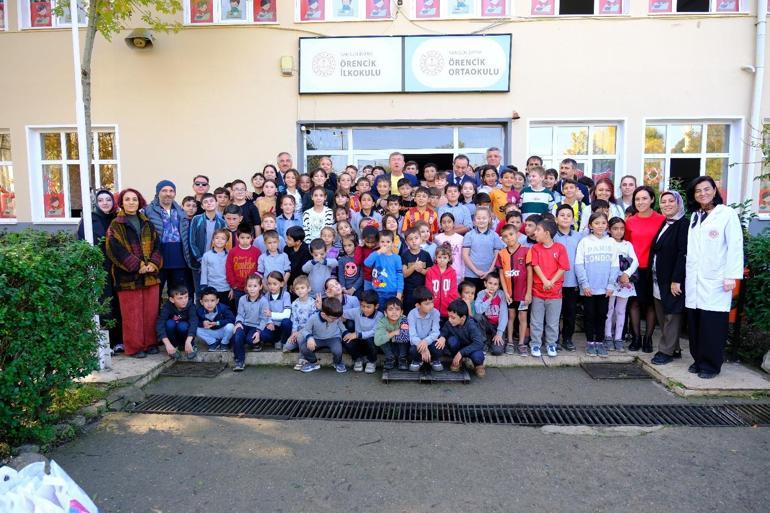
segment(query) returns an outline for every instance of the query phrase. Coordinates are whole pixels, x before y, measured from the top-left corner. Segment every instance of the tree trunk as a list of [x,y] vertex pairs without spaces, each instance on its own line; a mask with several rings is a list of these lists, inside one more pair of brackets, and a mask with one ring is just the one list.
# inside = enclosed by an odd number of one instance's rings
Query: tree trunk
[[[98,12],[98,5],[100,0],[91,0],[89,3],[86,34],[85,42],[81,64],[81,82],[82,86],[85,118],[85,125],[88,155],[86,156],[88,165],[86,170],[81,170],[81,172],[90,172],[94,154],[94,145],[92,129],[91,106],[91,63],[94,45],[97,32]],[[92,190],[97,190],[101,184],[92,183]],[[92,176],[96,177],[96,172],[89,173],[89,177]],[[86,206],[83,206],[85,212]]]

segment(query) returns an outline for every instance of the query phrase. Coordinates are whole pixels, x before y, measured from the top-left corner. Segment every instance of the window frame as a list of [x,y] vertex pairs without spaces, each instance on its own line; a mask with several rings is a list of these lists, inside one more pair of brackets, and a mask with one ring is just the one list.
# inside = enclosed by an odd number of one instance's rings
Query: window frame
[[557,17],[561,18],[588,17],[609,17],[628,16],[631,14],[629,5],[631,0],[621,0],[621,10],[617,13],[603,13],[599,12],[601,7],[602,0],[594,0],[594,12],[590,14],[559,14],[560,8],[561,0],[553,0],[554,13],[546,13],[542,14],[534,12],[535,4],[537,0],[530,0],[530,8],[528,16],[533,17],[555,18]]
[[[15,185],[16,179],[14,171],[13,158],[13,148],[11,148],[11,160],[0,160],[0,166],[9,168],[10,171],[11,187],[10,193],[14,194],[14,204],[16,201],[16,187]],[[4,217],[0,214],[0,225],[14,224],[18,224],[18,214],[14,206],[14,217]],[[10,129],[0,129],[0,134],[6,134],[10,136],[11,134]],[[11,144],[13,140],[11,137]]]
[[[68,165],[77,165],[81,162],[66,157],[66,146],[65,133],[77,133],[77,126],[72,124],[62,124],[60,125],[42,125],[26,126],[27,140],[28,170],[30,193],[31,216],[33,224],[63,224],[67,225],[79,223],[81,218],[69,216],[71,202],[68,175]],[[60,218],[46,217],[40,199],[43,193],[43,165],[62,164],[62,184],[65,195],[65,216]],[[98,157],[98,141],[97,132],[112,132],[114,136],[114,159],[103,159],[95,158],[90,161],[94,169],[95,180],[99,178],[99,165],[114,165],[116,169],[115,174],[115,192],[121,190],[121,175],[119,135],[119,128],[117,124],[101,124],[91,126],[94,134],[94,151]],[[41,155],[41,133],[59,133],[62,146],[62,158],[58,160],[44,160]],[[86,212],[86,205],[82,210]]]
[[[17,16],[18,26],[20,30],[50,30],[71,28],[73,22],[59,22],[58,17],[52,14],[51,26],[33,27],[29,17],[31,0],[17,0]],[[69,0],[50,0],[51,8],[55,8],[58,1],[61,1],[65,7],[69,6]],[[78,25],[81,29],[87,27],[88,21],[87,16],[87,12],[84,11],[84,20],[82,23],[78,22]],[[6,0],[6,12],[7,10],[7,4],[9,0]],[[7,29],[7,20],[6,22],[6,31]]]
[[665,16],[712,15],[721,15],[750,14],[750,0],[736,0],[737,4],[737,10],[733,11],[721,11],[717,9],[719,5],[720,0],[709,0],[709,11],[699,11],[679,12],[676,10],[678,6],[678,0],[669,0],[671,3],[670,11],[653,11],[651,8],[654,0],[647,0],[648,4],[647,9],[647,14],[653,16]]
[[[564,118],[560,119],[546,118],[530,118],[528,121],[526,137],[527,158],[534,154],[530,148],[530,132],[531,128],[552,127],[553,131],[551,140],[552,148],[552,155],[537,155],[543,158],[545,168],[545,161],[551,159],[554,168],[558,170],[558,165],[564,158],[572,158],[579,163],[585,163],[585,168],[589,170],[590,174],[583,172],[585,176],[593,177],[592,164],[594,160],[604,160],[615,159],[614,174],[612,180],[614,185],[620,185],[616,182],[619,168],[625,170],[621,176],[628,174],[625,164],[626,147],[627,141],[626,134],[627,118]],[[588,148],[589,152],[585,155],[563,155],[553,152],[557,147],[556,136],[556,127],[573,127],[588,126]],[[615,141],[615,154],[593,154],[593,146],[592,137],[595,128],[610,126],[616,126]]]
[[[755,206],[754,211],[757,215],[759,220],[770,221],[770,209],[766,212],[760,212],[760,204],[762,191],[766,188],[770,190],[770,177],[763,180],[755,180],[752,189],[752,202]],[[770,144],[770,133],[766,132],[770,129],[770,118],[763,118],[762,123],[763,128],[760,140],[757,144]],[[765,165],[763,162],[758,164],[760,174],[770,173],[770,165]],[[764,159],[765,157],[760,148],[759,151],[760,158]],[[749,155],[755,155],[753,149]],[[749,164],[749,173],[752,167]],[[753,140],[751,144],[756,144]],[[762,186],[767,185],[767,187]]]
[[3,24],[1,29],[0,27],[0,32],[9,31],[9,25],[8,4],[8,0],[0,0],[3,4],[3,13],[0,20]]
[[[643,118],[641,130],[641,144],[639,176],[639,183],[644,185],[644,168],[646,159],[664,159],[664,165],[663,176],[659,185],[659,190],[664,190],[669,184],[671,158],[700,158],[701,177],[706,174],[706,158],[728,158],[728,178],[726,182],[727,196],[723,199],[726,204],[732,203],[739,200],[743,171],[741,163],[742,155],[743,127],[746,120],[741,116],[712,116],[702,117]],[[668,144],[668,127],[677,125],[701,125],[703,129],[701,139],[701,151],[697,153],[671,153]],[[728,152],[706,152],[708,136],[707,128],[708,124],[728,124],[729,130]],[[666,125],[666,142],[665,153],[646,153],[646,128],[651,125]],[[735,170],[729,173],[729,168],[735,165]]]
[[246,20],[234,20],[222,19],[221,0],[212,0],[213,7],[212,18],[215,21],[202,23],[195,23],[191,21],[192,12],[191,3],[195,0],[182,0],[183,12],[183,26],[190,27],[230,26],[231,25],[241,26],[258,25],[274,25],[278,24],[278,11],[277,0],[272,0],[275,4],[276,12],[275,20],[271,21],[258,21],[254,20],[254,3],[259,0],[243,0],[246,6],[246,11],[247,15]]

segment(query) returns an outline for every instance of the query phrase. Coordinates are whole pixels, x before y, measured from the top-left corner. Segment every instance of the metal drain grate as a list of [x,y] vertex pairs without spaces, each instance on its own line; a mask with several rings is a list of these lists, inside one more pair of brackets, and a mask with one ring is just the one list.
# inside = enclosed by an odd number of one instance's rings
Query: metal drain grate
[[694,405],[530,405],[431,403],[362,401],[311,400],[155,395],[150,395],[130,411],[137,413],[204,415],[288,420],[301,419],[393,422],[457,423],[466,424],[502,424],[524,426],[563,425],[616,426],[649,426],[653,425],[723,427],[770,425],[770,404]]
[[652,379],[651,375],[646,372],[641,366],[635,363],[581,363],[581,367],[594,379]]
[[178,361],[173,364],[162,371],[160,375],[166,377],[192,377],[213,378],[220,374],[226,367],[226,363],[222,362],[206,362],[184,361]]

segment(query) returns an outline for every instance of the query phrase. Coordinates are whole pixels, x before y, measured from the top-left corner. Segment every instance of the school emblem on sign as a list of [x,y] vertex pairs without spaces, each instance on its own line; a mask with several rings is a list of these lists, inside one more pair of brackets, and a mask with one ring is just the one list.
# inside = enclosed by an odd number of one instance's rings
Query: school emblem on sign
[[333,55],[327,52],[321,52],[313,57],[312,64],[313,73],[320,76],[331,76],[334,72],[336,68],[336,61]]
[[445,62],[443,57],[440,52],[433,50],[424,53],[420,58],[420,70],[426,75],[436,76],[443,71]]
[[708,234],[711,239],[717,239],[719,235],[719,231],[714,229],[711,229]]

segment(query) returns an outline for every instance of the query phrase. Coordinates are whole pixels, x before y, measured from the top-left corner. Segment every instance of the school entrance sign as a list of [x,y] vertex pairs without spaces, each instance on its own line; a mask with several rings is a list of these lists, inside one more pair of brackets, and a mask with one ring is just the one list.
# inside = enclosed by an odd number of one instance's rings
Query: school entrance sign
[[429,36],[392,36],[313,38],[300,38],[299,94],[377,93],[493,92],[509,92],[510,85],[511,34],[491,35]]

